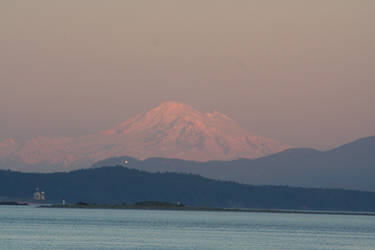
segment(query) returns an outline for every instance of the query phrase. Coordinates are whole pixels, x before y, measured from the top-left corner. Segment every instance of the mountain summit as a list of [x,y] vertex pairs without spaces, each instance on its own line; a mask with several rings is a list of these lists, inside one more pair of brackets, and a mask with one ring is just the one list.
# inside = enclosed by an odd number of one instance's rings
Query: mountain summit
[[[166,102],[158,106],[143,114],[138,115],[115,128],[104,132],[107,135],[125,136],[130,139],[132,148],[136,149],[132,155],[134,155],[141,159],[155,156],[193,160],[222,160],[235,159],[240,157],[249,158],[254,158],[278,152],[287,148],[276,141],[252,135],[243,129],[234,121],[223,114],[216,112],[203,114],[191,106],[177,102]],[[141,152],[138,156],[136,152]]]
[[[16,147],[8,141],[0,144],[0,156],[5,156],[0,159],[7,168],[34,171],[25,165],[37,165],[42,167],[37,171],[47,171],[68,170],[86,167],[99,160],[111,157],[127,155],[142,159],[154,157],[181,158],[179,159],[204,161],[211,160],[230,160],[240,158],[254,158],[264,156],[284,150],[288,147],[274,140],[253,135],[240,127],[236,122],[225,115],[215,111],[203,114],[189,105],[177,102],[165,102],[157,107],[136,116],[111,129],[94,134],[78,137],[48,138],[42,137],[29,140],[24,144]],[[55,164],[53,170],[47,167]]]

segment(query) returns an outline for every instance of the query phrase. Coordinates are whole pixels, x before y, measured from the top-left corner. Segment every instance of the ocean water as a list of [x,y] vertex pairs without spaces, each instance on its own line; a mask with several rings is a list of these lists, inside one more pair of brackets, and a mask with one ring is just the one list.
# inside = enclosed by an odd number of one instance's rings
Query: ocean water
[[176,211],[96,209],[76,209],[46,208],[15,206],[0,206],[0,249],[279,249],[375,249],[375,216],[298,214],[230,212]]

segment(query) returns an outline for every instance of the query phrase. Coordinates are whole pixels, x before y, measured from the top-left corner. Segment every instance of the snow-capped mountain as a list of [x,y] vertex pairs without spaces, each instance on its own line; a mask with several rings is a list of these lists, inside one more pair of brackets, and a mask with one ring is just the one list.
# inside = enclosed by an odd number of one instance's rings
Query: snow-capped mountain
[[254,135],[241,128],[236,122],[223,114],[216,112],[203,114],[197,110],[188,105],[177,102],[165,102],[159,106],[136,116],[111,129],[89,135],[77,137],[64,137],[52,138],[42,137],[31,139],[20,145],[12,139],[8,139],[0,143],[0,168],[15,169],[26,171],[63,171],[87,167],[96,161],[111,157],[127,155],[142,159],[153,157],[161,157],[203,161],[212,160],[228,160],[240,158],[255,158],[275,153],[283,150],[289,147],[274,140]]

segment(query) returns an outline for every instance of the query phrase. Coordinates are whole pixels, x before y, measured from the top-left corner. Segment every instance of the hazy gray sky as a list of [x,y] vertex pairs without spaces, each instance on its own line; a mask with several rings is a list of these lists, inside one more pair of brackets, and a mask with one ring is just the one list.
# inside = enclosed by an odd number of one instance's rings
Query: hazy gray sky
[[83,135],[111,127],[164,101],[175,100],[189,104],[203,112],[217,110],[235,119],[245,128],[257,134],[274,138],[293,146],[305,146],[325,149],[361,137],[375,134],[375,2],[371,0],[247,1],[242,0],[224,1],[174,1],[113,1],[49,1],[34,1],[1,0],[0,5],[0,140],[10,137],[20,140],[37,136],[70,136]]

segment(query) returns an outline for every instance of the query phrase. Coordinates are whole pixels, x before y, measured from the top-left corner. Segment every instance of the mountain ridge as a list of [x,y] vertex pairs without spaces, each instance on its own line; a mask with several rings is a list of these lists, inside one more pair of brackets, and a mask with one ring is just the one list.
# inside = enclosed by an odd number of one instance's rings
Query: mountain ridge
[[[288,185],[306,187],[343,188],[375,191],[375,142],[375,136],[362,138],[327,151],[319,151],[314,149],[304,148],[297,148],[287,149],[281,152],[275,154],[254,159],[249,159],[241,158],[236,160],[226,161],[210,161],[204,162],[186,161],[179,159],[150,158],[143,161],[125,156],[116,158],[111,158],[95,163],[92,167],[100,167],[106,165],[119,165],[151,172],[172,172],[197,174],[209,178],[231,181],[256,185]],[[127,164],[123,165],[125,160],[127,160]]]

